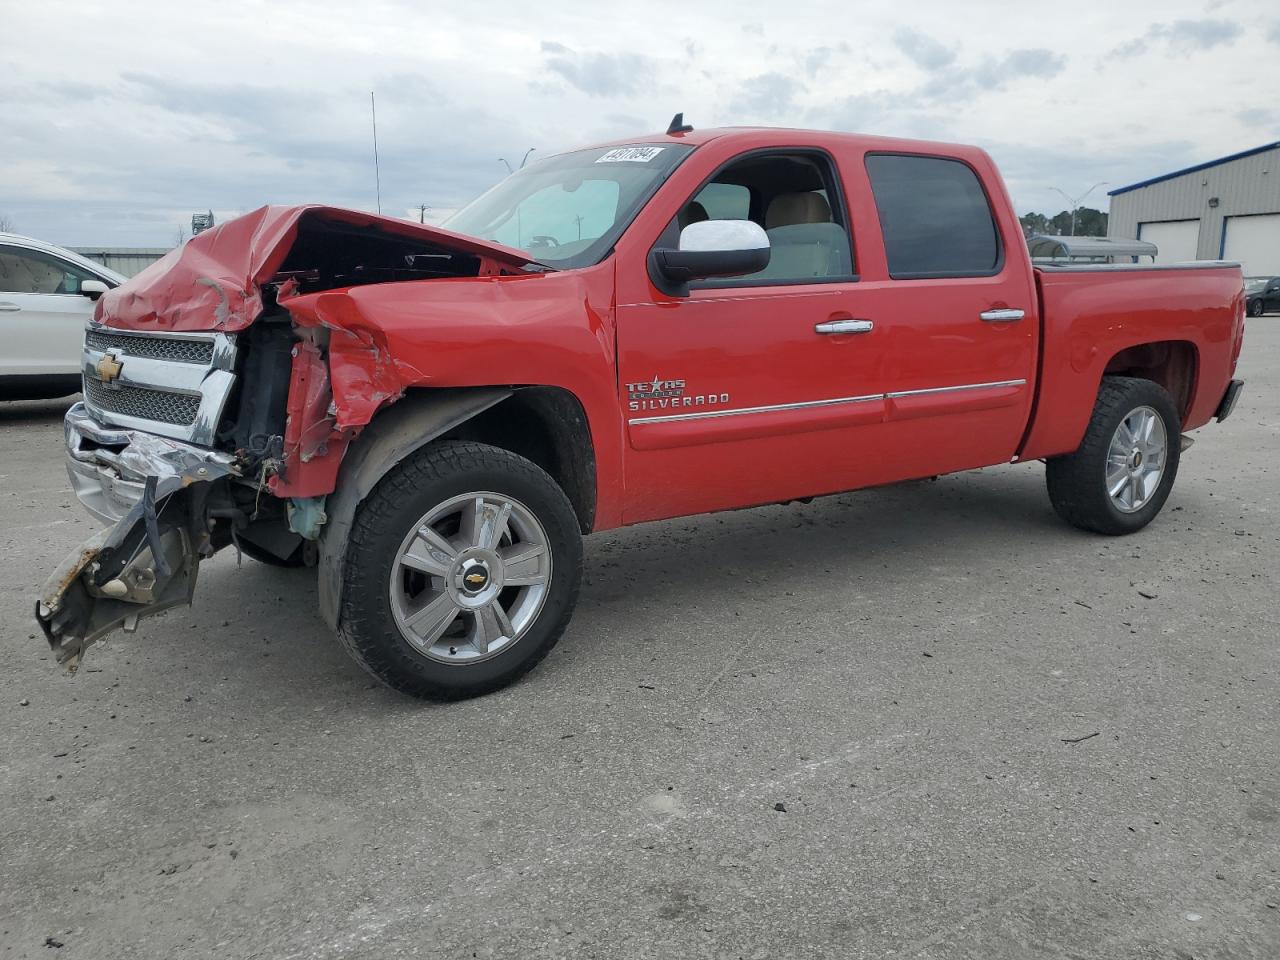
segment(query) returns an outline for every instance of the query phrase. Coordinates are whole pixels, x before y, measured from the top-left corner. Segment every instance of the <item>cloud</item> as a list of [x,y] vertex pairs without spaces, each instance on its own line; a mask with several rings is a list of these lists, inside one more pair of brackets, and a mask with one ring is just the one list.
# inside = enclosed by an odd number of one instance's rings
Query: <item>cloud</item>
[[823,69],[836,64],[832,61],[839,55],[846,55],[850,53],[850,46],[844,42],[831,46],[824,45],[804,50],[800,61],[807,76],[814,77]]
[[893,44],[915,64],[923,69],[931,71],[940,69],[949,65],[955,60],[956,54],[954,50],[928,35],[914,29],[902,27],[896,30],[893,36]]
[[1280,110],[1256,107],[1239,110],[1235,115],[1240,122],[1250,127],[1260,127],[1265,128],[1280,127]]
[[990,153],[1002,172],[1018,213],[1037,211],[1051,215],[1063,207],[1062,197],[1052,190],[1056,187],[1076,196],[1094,183],[1105,182],[1084,200],[1086,206],[1100,208],[1105,205],[1107,191],[1192,164],[1202,158],[1193,142],[1182,140],[1159,141],[1131,145],[1127,151],[1082,152],[1067,145],[1056,147],[1042,147],[1014,141],[991,140],[978,143]]
[[1149,35],[1166,41],[1172,51],[1186,55],[1192,53],[1211,49],[1217,46],[1229,44],[1242,34],[1243,30],[1239,23],[1227,20],[1203,19],[1205,20],[1179,20],[1169,24],[1157,24],[1148,31]]
[[[4,118],[5,177],[0,177],[0,208],[27,232],[60,242],[149,246],[171,242],[177,224],[210,207],[222,219],[266,202],[322,202],[373,210],[375,203],[368,91],[376,88],[383,210],[399,213],[430,203],[432,216],[460,205],[506,175],[499,156],[516,162],[534,145],[531,162],[572,146],[662,129],[678,109],[698,128],[752,121],[996,145],[1037,210],[1055,200],[1036,200],[1045,183],[1082,189],[1102,178],[1119,184],[1261,143],[1278,121],[1250,110],[1275,110],[1265,96],[1240,99],[1221,110],[1221,91],[1256,88],[1265,57],[1243,57],[1245,30],[1252,50],[1280,52],[1275,0],[1234,0],[1222,11],[1206,13],[1202,0],[1163,0],[1155,28],[1118,3],[1099,7],[1087,18],[1049,7],[1021,17],[955,16],[948,0],[918,0],[914,31],[879,16],[832,18],[822,0],[791,0],[783,15],[763,0],[655,0],[647,5],[615,5],[599,18],[580,0],[538,7],[536,34],[527,29],[529,6],[521,0],[491,0],[483,19],[467,6],[376,0],[358,25],[312,16],[308,31],[289,29],[316,6],[306,0],[232,0],[192,5],[118,1],[77,7],[77,30],[63,31],[56,4],[18,4],[6,9],[0,111]],[[1145,48],[1153,60],[1109,60],[1105,83],[1097,83],[1096,52],[1124,42]],[[1013,130],[1020,142],[1047,150],[1031,166],[1003,142]],[[1166,145],[1174,135],[1190,140],[1189,156]],[[1179,68],[1185,50],[1197,69]]]
[[[1112,49],[1108,57],[1123,60],[1144,54],[1154,47],[1161,46],[1170,52],[1183,56],[1187,56],[1232,43],[1243,33],[1243,29],[1238,22],[1222,19],[1182,19],[1167,23],[1153,24],[1143,35],[1125,42]],[[1275,31],[1280,31],[1280,25],[1276,25]]]
[[654,62],[650,57],[628,52],[610,53],[601,51],[579,52],[558,43],[544,41],[540,47],[546,56],[545,66],[577,89],[594,97],[609,97],[631,94],[652,83],[654,76]]
[[755,118],[772,119],[789,115],[794,111],[796,95],[804,88],[795,79],[781,73],[772,72],[749,78],[741,84],[738,96],[732,109],[748,120]]
[[1067,61],[1065,56],[1044,48],[1024,48],[1012,50],[999,57],[989,56],[973,67],[955,66],[936,71],[920,92],[927,99],[945,102],[953,102],[979,93],[1000,91],[1029,78],[1050,79],[1059,75],[1065,68]]

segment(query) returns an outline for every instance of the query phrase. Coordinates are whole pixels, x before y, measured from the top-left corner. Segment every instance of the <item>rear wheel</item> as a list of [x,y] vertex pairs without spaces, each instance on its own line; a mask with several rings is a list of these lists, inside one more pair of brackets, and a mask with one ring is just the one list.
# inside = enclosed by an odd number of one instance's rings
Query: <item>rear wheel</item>
[[344,567],[345,575],[339,632],[346,648],[365,669],[391,687],[412,695],[436,699],[455,699],[484,693],[512,682],[536,665],[562,636],[576,602],[581,574],[581,539],[572,506],[552,478],[530,461],[502,449],[476,443],[450,441],[429,445],[393,469],[362,504],[355,519]]
[[1048,491],[1054,509],[1064,520],[1079,528],[1112,536],[1132,533],[1147,525],[1162,509],[1176,477],[1180,452],[1180,419],[1172,399],[1164,389],[1150,380],[1124,377],[1106,377],[1103,382],[1084,440],[1074,454],[1048,460],[1046,475]]

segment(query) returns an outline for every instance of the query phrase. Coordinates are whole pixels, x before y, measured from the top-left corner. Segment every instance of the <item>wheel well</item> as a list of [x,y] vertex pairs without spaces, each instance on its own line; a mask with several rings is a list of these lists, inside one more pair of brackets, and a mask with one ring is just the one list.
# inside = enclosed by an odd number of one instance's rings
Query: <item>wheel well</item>
[[1194,344],[1186,341],[1161,341],[1133,346],[1118,353],[1106,366],[1105,375],[1120,375],[1146,379],[1157,383],[1169,393],[1184,422],[1189,412],[1195,389],[1198,367],[1198,354]]
[[538,386],[519,388],[511,396],[445,433],[442,438],[468,440],[485,443],[511,451],[535,463],[549,474],[563,490],[573,506],[583,534],[593,529],[596,504],[596,464],[590,431],[582,405],[572,393],[561,388]]

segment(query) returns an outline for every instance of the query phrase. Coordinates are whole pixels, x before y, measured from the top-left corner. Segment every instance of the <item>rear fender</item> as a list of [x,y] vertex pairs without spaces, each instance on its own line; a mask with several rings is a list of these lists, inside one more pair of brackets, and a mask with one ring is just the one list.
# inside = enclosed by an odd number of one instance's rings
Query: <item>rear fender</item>
[[505,387],[439,389],[409,394],[372,420],[347,450],[338,473],[336,489],[325,504],[326,520],[319,539],[318,578],[319,605],[322,615],[331,628],[338,629],[346,548],[357,509],[383,476],[397,464],[426,444],[512,395],[515,390]]

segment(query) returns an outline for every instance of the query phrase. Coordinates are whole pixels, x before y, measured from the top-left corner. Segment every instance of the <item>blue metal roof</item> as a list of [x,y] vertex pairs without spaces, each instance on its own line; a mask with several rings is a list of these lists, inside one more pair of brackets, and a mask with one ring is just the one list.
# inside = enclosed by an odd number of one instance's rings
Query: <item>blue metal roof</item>
[[1115,196],[1178,177],[1190,173],[1210,168],[1219,165],[1241,159],[1280,147],[1280,140],[1262,146],[1192,166],[1113,190],[1108,192],[1108,196]]

